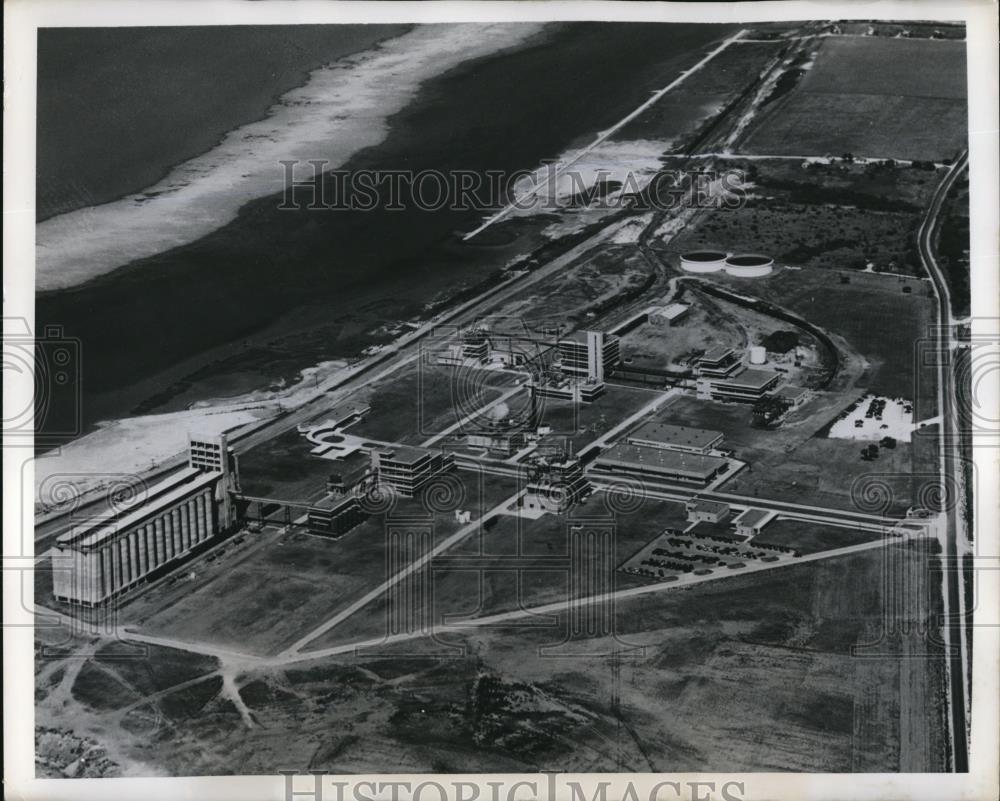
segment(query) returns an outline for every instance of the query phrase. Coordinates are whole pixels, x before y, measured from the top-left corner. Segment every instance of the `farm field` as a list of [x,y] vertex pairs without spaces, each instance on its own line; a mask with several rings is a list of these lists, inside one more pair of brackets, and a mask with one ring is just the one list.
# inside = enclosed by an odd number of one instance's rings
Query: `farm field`
[[952,158],[964,146],[968,124],[965,94],[965,42],[873,37],[833,38],[824,40],[812,67],[805,72],[797,87],[758,118],[742,148],[748,153],[803,155],[838,155],[848,152],[864,157],[943,160]]

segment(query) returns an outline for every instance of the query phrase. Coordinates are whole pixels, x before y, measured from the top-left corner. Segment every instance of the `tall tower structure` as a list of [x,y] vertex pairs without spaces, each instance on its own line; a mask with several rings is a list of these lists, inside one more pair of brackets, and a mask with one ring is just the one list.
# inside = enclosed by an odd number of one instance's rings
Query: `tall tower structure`
[[587,349],[588,376],[599,381],[604,381],[604,353],[605,335],[603,331],[586,331]]

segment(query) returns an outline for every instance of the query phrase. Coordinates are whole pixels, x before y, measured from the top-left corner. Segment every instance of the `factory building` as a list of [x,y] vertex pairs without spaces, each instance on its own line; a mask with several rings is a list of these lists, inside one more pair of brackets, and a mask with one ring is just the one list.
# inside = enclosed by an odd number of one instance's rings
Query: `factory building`
[[742,369],[742,362],[736,349],[723,346],[717,346],[710,349],[695,361],[695,370],[698,376],[704,378],[725,378]]
[[725,503],[694,498],[686,502],[685,506],[688,522],[696,523],[700,522],[717,523],[724,521],[729,517],[731,510],[729,505]]
[[533,398],[549,398],[559,400],[566,400],[578,403],[591,403],[603,394],[605,390],[604,382],[591,379],[581,379],[573,378],[557,373],[547,373],[531,380],[528,386]]
[[618,337],[599,331],[579,331],[558,341],[559,364],[563,372],[592,379],[600,382],[620,363],[620,342]]
[[479,328],[466,331],[463,336],[463,340],[462,353],[464,358],[484,363],[489,359],[490,349],[490,343],[488,331]]
[[780,379],[780,375],[776,373],[748,368],[725,380],[715,380],[707,378],[699,378],[695,384],[698,398],[732,402],[753,403],[762,399],[775,387]]
[[548,513],[563,513],[575,504],[584,500],[591,494],[592,488],[578,459],[564,455],[548,457],[540,457],[529,467],[529,478],[525,493],[520,502],[521,507],[527,511],[539,514]]
[[363,507],[358,496],[352,495],[344,497],[330,496],[309,507],[307,514],[307,525],[310,532],[324,536],[336,537],[348,532],[363,522],[368,518],[368,514]]
[[785,385],[774,391],[773,395],[789,404],[791,408],[796,408],[804,404],[808,399],[810,395],[809,390],[801,387],[790,385]]
[[723,436],[722,432],[691,427],[674,425],[652,421],[644,424],[629,434],[626,440],[629,444],[695,453],[707,454],[722,443]]
[[238,476],[235,458],[230,452],[224,435],[190,438],[188,466],[166,479],[147,488],[143,497],[133,506],[113,512],[107,516],[75,527],[58,538],[53,549],[53,594],[58,600],[89,606],[102,605],[182,560],[205,542],[236,525],[235,505],[230,494],[238,489]]
[[390,486],[400,494],[406,497],[413,497],[429,481],[438,474],[452,470],[454,466],[454,458],[452,454],[409,445],[398,445],[387,448],[376,448],[371,451],[371,462],[372,472],[378,483]]
[[600,454],[594,462],[595,467],[604,471],[644,478],[688,484],[703,487],[728,471],[729,463],[725,458],[626,443],[619,443]]

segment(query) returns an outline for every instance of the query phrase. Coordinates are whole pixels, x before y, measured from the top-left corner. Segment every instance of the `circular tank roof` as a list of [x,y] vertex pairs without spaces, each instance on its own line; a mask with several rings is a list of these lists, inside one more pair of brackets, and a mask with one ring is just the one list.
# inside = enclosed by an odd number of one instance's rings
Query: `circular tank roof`
[[773,258],[764,255],[756,254],[739,254],[731,256],[726,260],[728,265],[744,267],[761,266],[773,263]]
[[705,250],[688,252],[681,255],[684,260],[695,262],[710,262],[721,261],[725,259],[727,254],[723,252]]

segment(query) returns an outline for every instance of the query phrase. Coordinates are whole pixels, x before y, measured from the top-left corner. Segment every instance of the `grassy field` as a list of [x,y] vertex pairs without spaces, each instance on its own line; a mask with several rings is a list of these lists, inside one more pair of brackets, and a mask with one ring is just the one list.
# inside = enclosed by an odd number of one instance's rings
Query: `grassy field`
[[[472,539],[436,558],[426,579],[434,606],[427,620],[438,624],[453,616],[480,616],[604,591],[613,586],[623,587],[646,583],[644,579],[615,572],[616,568],[666,528],[684,528],[687,524],[683,504],[639,498],[622,503],[604,493],[595,493],[587,502],[573,509],[569,516],[548,515],[533,521],[505,515],[481,535],[479,551],[472,551]],[[377,636],[384,631],[383,624],[394,611],[393,604],[405,603],[418,584],[416,579],[408,590],[390,599],[379,599],[309,645],[308,651]],[[579,546],[601,548],[588,557],[588,563],[597,566],[594,573],[582,578],[571,571],[571,556]],[[582,544],[589,532],[607,532],[609,539],[600,543]]]
[[545,398],[540,405],[542,424],[552,426],[552,433],[547,439],[563,438],[574,452],[578,451],[620,423],[656,397],[651,391],[618,385],[607,385],[604,393],[592,403],[580,403]]
[[[937,772],[944,769],[942,662],[930,621],[939,608],[926,593],[935,586],[932,554],[915,547],[893,547],[806,565],[791,565],[759,576],[734,575],[726,580],[629,600],[615,610],[615,635],[568,639],[564,619],[542,620],[543,626],[482,629],[447,638],[465,651],[441,655],[441,644],[426,639],[361,654],[239,674],[235,681],[256,725],[247,727],[213,675],[214,662],[161,648],[150,658],[174,665],[175,674],[146,685],[140,662],[102,659],[103,664],[145,693],[154,688],[161,694],[132,709],[134,693],[123,684],[107,684],[100,695],[107,708],[94,710],[79,700],[96,681],[86,658],[66,654],[40,663],[37,722],[68,741],[85,731],[106,745],[118,773],[150,775],[153,769],[175,774],[266,773],[278,760],[292,768],[338,772],[475,770],[676,771],[724,770]],[[64,639],[65,634],[39,628],[38,637]],[[169,684],[189,678],[202,679],[193,684]]]
[[882,535],[862,530],[826,525],[786,518],[779,518],[769,523],[760,534],[751,539],[751,544],[762,545],[778,545],[790,547],[802,554],[806,554],[826,550],[854,545],[878,539]]
[[692,305],[684,318],[672,325],[643,324],[621,336],[622,356],[626,365],[664,369],[669,365],[677,365],[691,357],[706,350],[706,342],[710,341],[715,345],[738,347],[745,344],[743,334],[728,317],[718,312],[716,303],[687,292],[682,301]]
[[759,117],[742,147],[746,152],[767,154],[818,155],[850,153],[867,157],[940,160],[953,157],[964,146],[968,122],[965,95],[966,64],[964,42],[874,38],[829,38],[823,42],[813,66],[805,74],[796,88]]

